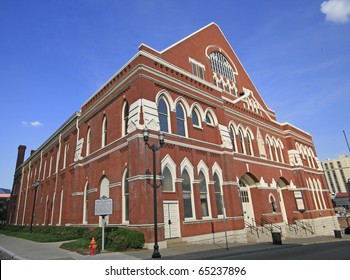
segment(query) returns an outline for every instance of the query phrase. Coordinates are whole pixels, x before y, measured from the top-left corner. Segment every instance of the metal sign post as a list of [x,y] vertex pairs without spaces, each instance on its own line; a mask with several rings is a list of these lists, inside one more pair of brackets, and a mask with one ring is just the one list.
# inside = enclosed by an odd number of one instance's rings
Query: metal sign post
[[105,229],[104,231],[105,227],[105,215],[101,215],[102,221],[102,247],[101,251],[103,254],[104,250],[105,236]]
[[105,232],[105,216],[113,214],[112,213],[112,199],[107,198],[106,196],[103,196],[99,199],[95,200],[95,215],[101,216],[102,220],[102,247],[101,252],[104,252]]

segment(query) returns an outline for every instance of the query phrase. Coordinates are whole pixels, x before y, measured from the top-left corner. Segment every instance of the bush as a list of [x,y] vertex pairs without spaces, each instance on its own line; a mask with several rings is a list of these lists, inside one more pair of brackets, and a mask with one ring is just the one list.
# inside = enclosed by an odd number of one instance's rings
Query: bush
[[106,238],[106,245],[105,247],[112,251],[122,251],[126,250],[129,246],[129,241],[127,236],[123,234],[121,234],[117,231],[113,231],[109,232]]
[[[135,230],[130,230],[125,228],[113,227],[105,227],[105,249],[112,251],[119,251],[129,249],[142,249],[145,241],[144,234]],[[95,228],[94,230],[84,236],[90,240],[94,237],[97,244],[97,248],[100,249],[102,248],[102,228]]]
[[[98,227],[92,230],[88,228],[80,227],[43,226],[32,226],[32,233],[29,233],[31,227],[27,226],[22,226],[6,225],[3,230],[5,234],[40,242],[50,242],[72,240],[76,240],[76,242],[69,242],[69,245],[62,245],[71,248],[82,248],[76,251],[88,249],[91,239],[94,238],[97,245],[97,251],[101,250],[102,246],[102,229]],[[145,241],[144,234],[138,231],[125,228],[113,227],[105,227],[105,249],[111,251],[121,251],[129,249],[142,249]]]

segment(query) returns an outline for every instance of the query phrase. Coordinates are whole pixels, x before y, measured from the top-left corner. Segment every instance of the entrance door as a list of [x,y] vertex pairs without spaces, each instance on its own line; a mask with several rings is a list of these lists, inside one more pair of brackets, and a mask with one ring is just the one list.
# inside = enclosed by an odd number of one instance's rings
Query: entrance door
[[165,201],[163,205],[164,219],[165,239],[176,238],[180,237],[180,230],[179,211],[178,202],[167,202]]
[[242,205],[243,212],[244,216],[244,221],[252,225],[256,226],[253,221],[254,221],[254,212],[253,208],[252,203],[249,186],[246,181],[242,179],[241,181],[240,179],[240,188],[239,188]]

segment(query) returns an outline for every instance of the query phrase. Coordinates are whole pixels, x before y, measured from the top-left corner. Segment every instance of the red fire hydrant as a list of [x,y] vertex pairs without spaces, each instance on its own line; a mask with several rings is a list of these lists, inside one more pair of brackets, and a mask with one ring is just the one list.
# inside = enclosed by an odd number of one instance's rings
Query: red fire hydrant
[[95,250],[97,246],[96,242],[94,238],[94,236],[91,240],[89,245],[90,253],[91,257],[93,255],[95,255]]

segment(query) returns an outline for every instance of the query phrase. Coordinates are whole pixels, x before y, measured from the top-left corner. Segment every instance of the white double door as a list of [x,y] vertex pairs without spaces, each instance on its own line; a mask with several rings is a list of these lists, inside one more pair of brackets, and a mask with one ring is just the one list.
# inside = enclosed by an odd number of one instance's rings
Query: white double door
[[165,239],[176,238],[180,237],[180,227],[179,210],[179,206],[177,201],[164,201],[163,205],[164,221]]

